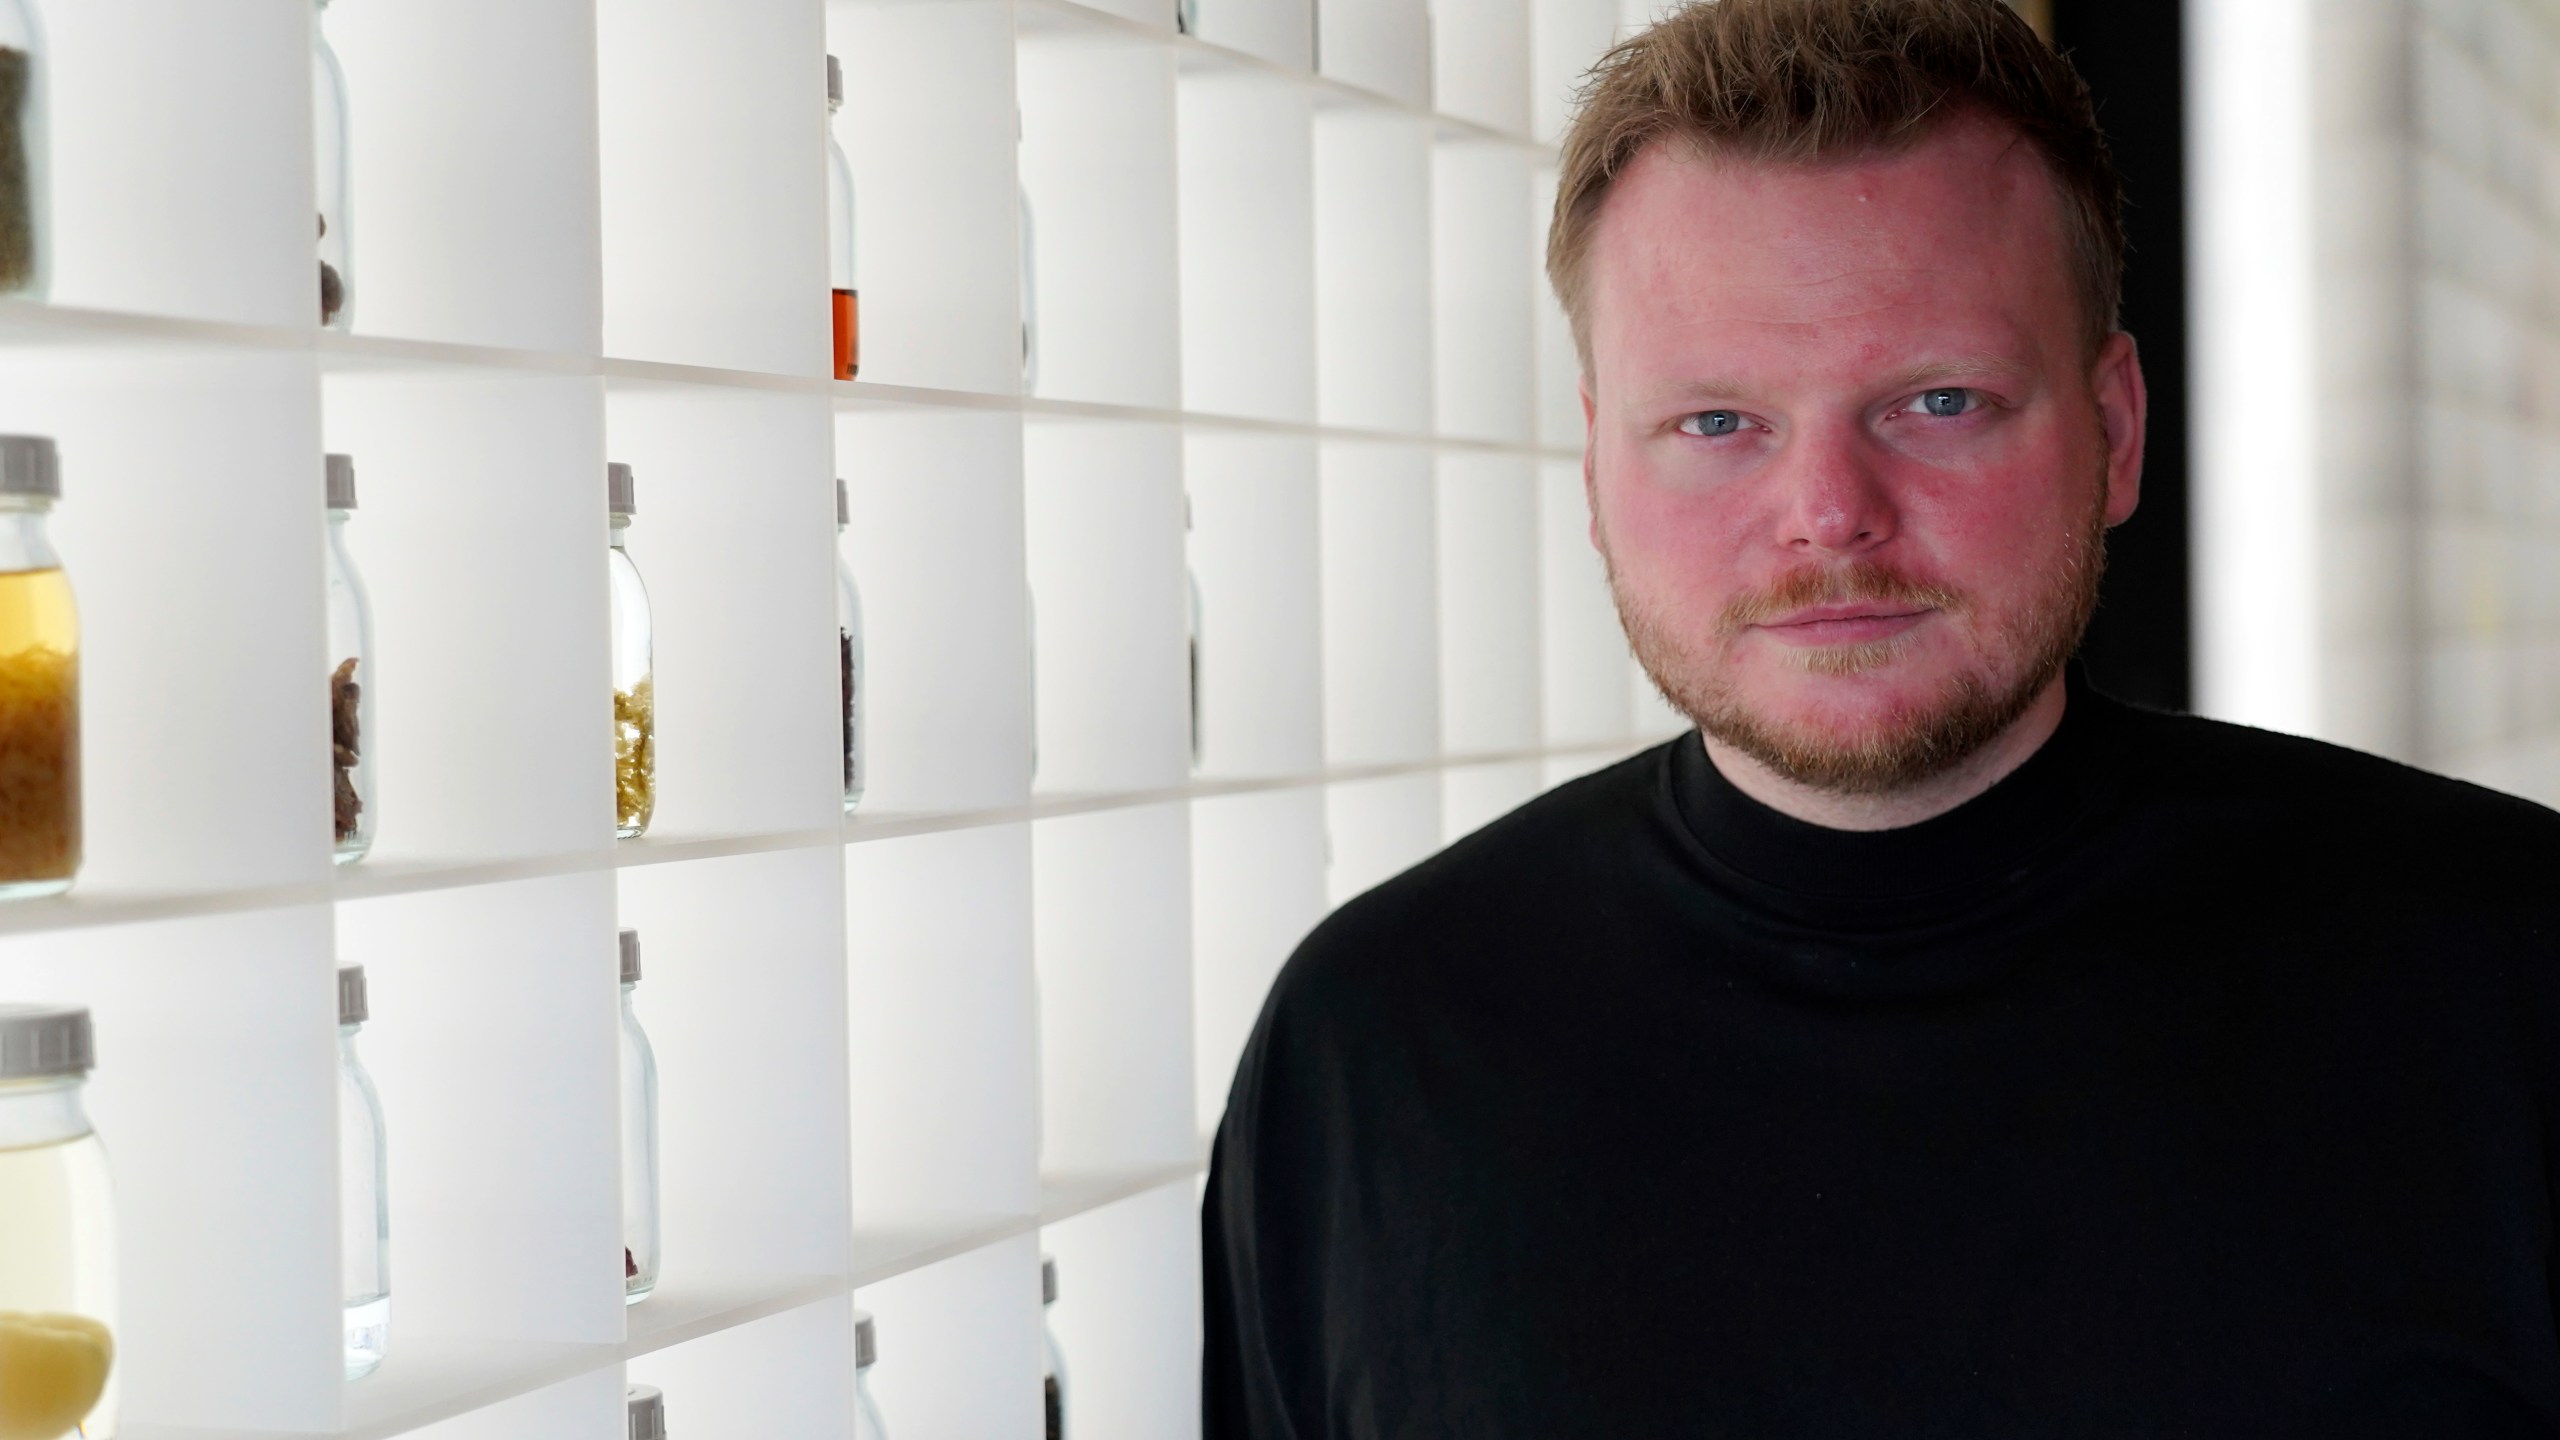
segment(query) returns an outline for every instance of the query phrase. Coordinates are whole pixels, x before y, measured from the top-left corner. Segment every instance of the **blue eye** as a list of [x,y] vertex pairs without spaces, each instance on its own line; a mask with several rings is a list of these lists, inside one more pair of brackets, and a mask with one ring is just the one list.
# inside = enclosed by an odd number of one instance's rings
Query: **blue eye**
[[1944,418],[1962,415],[1974,407],[1976,397],[1969,389],[1949,388],[1924,392],[1915,403],[1916,408],[1929,415]]
[[1743,420],[1738,412],[1727,410],[1714,410],[1690,415],[1681,422],[1680,429],[1685,433],[1708,437],[1718,437],[1730,435],[1742,428]]

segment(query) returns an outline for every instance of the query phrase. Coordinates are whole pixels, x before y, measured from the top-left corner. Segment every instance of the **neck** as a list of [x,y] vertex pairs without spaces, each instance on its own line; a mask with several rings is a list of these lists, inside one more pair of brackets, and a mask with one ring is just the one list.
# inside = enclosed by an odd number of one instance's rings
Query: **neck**
[[1994,740],[1951,769],[1912,786],[1875,794],[1846,794],[1809,786],[1782,776],[1769,767],[1710,736],[1702,736],[1709,757],[1726,780],[1746,796],[1785,815],[1817,826],[1848,831],[1879,831],[1911,826],[1951,811],[1989,790],[2036,753],[2058,728],[2065,709],[2067,692],[2064,678],[2058,673],[2020,716]]

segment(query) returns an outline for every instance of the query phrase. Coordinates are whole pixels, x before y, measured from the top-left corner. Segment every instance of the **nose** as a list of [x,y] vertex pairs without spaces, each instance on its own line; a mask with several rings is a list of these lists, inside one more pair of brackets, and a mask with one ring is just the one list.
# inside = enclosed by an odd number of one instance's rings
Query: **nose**
[[1873,457],[1854,434],[1826,428],[1801,430],[1792,438],[1769,475],[1778,488],[1777,539],[1784,548],[1799,554],[1860,555],[1876,549],[1894,536],[1898,518],[1888,489]]

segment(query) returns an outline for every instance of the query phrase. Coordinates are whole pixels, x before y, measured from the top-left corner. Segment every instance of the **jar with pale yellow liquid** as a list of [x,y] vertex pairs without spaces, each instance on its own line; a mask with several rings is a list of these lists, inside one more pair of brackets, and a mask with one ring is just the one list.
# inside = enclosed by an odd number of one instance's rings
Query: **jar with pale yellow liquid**
[[0,1005],[0,1440],[59,1440],[67,1435],[109,1440],[116,1428],[115,1339],[116,1251],[106,1155],[86,1115],[83,1090],[94,1060],[89,1013],[74,1006]]
[[0,901],[57,894],[70,888],[82,852],[78,686],[78,624],[72,592],[45,525],[61,490],[57,452],[51,438],[0,434]]

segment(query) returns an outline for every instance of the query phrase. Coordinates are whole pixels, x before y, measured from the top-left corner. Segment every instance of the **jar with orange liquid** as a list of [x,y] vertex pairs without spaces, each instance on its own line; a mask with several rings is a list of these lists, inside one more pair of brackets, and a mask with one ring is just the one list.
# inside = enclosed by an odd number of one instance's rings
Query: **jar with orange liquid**
[[854,237],[855,205],[852,169],[833,131],[833,121],[844,102],[843,71],[837,56],[826,56],[826,75],[829,124],[827,147],[830,286],[832,296],[833,376],[845,380],[856,379],[859,359],[859,320]]
[[94,1057],[89,1012],[84,1008],[44,1005],[0,1005],[0,1440],[55,1440],[76,1434],[90,1440],[111,1440],[116,1428],[115,1351],[116,1252],[113,1208],[106,1156],[85,1111],[84,1090]]

